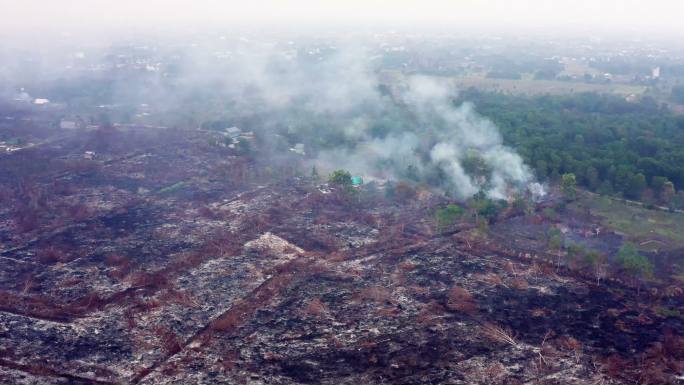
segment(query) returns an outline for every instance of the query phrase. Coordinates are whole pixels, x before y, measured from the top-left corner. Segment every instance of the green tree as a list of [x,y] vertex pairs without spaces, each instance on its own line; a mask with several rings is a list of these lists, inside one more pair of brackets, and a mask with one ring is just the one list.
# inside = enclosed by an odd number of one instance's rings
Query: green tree
[[601,194],[606,195],[610,195],[614,194],[614,189],[611,182],[608,180],[604,180],[601,184],[598,189],[598,193]]
[[648,277],[652,276],[653,272],[653,264],[649,259],[639,253],[637,247],[630,243],[625,243],[620,249],[617,254],[616,260],[620,265],[624,272],[631,276],[637,285],[637,289],[639,293],[641,280]]
[[453,204],[449,204],[444,208],[440,208],[436,209],[434,214],[435,220],[437,224],[438,231],[443,231],[454,224],[462,217],[465,212],[463,208],[457,205]]
[[240,155],[245,156],[249,156],[247,157],[254,155],[254,150],[252,144],[247,140],[241,140],[236,143],[235,148],[236,152]]
[[575,262],[580,261],[585,257],[586,253],[587,253],[585,249],[581,244],[575,243],[574,242],[569,244],[566,247],[569,260]]
[[663,185],[660,191],[660,195],[659,197],[661,202],[669,207],[671,206],[674,197],[676,193],[675,188],[673,183],[669,181],[666,181]]
[[600,280],[606,276],[607,270],[607,259],[606,255],[597,252],[592,250],[585,254],[584,259],[585,263],[591,268],[595,276],[597,285],[600,284]]
[[638,173],[627,176],[627,182],[623,190],[625,197],[632,199],[639,199],[641,196],[647,185],[645,175]]
[[472,149],[467,151],[465,156],[461,163],[464,170],[467,174],[476,177],[488,178],[492,172],[492,168],[478,151]]
[[562,233],[558,228],[554,227],[549,229],[547,233],[547,245],[551,250],[555,250],[556,258],[556,264],[558,268],[560,265],[561,249],[563,244],[563,240]]
[[420,181],[420,176],[418,168],[414,165],[408,165],[406,171],[406,178],[412,181],[416,182]]
[[497,201],[487,198],[483,192],[478,192],[470,201],[469,205],[475,214],[476,219],[479,223],[480,218],[484,219],[489,224],[493,223],[496,219],[501,211],[503,209],[507,206],[507,202],[503,200]]
[[514,215],[527,215],[531,213],[533,209],[533,207],[528,200],[523,195],[517,194],[514,198],[511,205]]
[[352,180],[351,173],[348,171],[339,169],[333,172],[329,177],[329,183],[336,186],[347,188],[351,188],[352,184]]
[[538,174],[541,178],[546,178],[548,174],[548,166],[547,162],[543,159],[538,159],[535,164],[535,168]]
[[666,177],[660,176],[653,176],[651,179],[651,186],[655,192],[659,194],[668,180]]
[[561,188],[564,195],[566,199],[570,200],[574,200],[576,197],[576,187],[577,183],[575,174],[571,173],[567,173],[562,175],[561,180]]
[[587,168],[585,175],[586,182],[588,187],[593,191],[597,190],[599,186],[600,182],[599,181],[599,174],[596,168],[592,166],[591,166]]
[[[684,188],[684,152],[681,145],[684,140],[684,118],[662,109],[650,99],[643,98],[637,102],[629,102],[614,96],[585,93],[559,96],[525,97],[482,92],[473,89],[464,91],[459,100],[470,100],[477,104],[480,112],[489,117],[500,127],[503,137],[516,148],[525,161],[535,167],[535,173],[541,178],[560,183],[562,173],[574,173],[577,184],[603,194],[619,194],[630,199],[639,199],[646,187],[638,174],[642,174],[649,183],[654,176],[661,176],[672,182],[675,190]],[[662,201],[658,189],[652,184],[657,199]],[[503,110],[499,108],[503,103],[510,107]]]

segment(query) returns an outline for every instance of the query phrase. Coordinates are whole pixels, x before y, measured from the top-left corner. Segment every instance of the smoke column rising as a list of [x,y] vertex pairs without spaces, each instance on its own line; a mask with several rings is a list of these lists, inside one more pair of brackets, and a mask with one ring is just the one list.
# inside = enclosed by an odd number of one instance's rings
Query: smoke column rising
[[[313,81],[314,89],[319,90],[324,104],[328,97],[338,97],[326,87],[342,87],[344,96],[337,114],[346,118],[319,129],[324,130],[341,130],[342,135],[354,143],[350,146],[346,145],[324,150],[318,154],[317,161],[331,167],[347,168],[356,173],[372,177],[397,179],[406,177],[409,169],[413,168],[421,180],[442,188],[460,198],[467,198],[482,190],[491,198],[503,199],[515,191],[519,193],[528,189],[535,195],[543,195],[543,188],[536,183],[530,170],[513,150],[504,145],[497,127],[490,121],[477,114],[473,105],[468,102],[456,107],[453,102],[456,95],[447,82],[419,76],[413,76],[394,81],[390,97],[381,94],[377,86],[379,81],[372,71],[357,63],[369,63],[363,56],[355,56],[355,66],[339,65],[332,66],[338,70],[336,81],[331,83]],[[382,137],[372,131],[378,121],[396,113],[396,109],[407,111],[410,117],[401,124],[396,124]],[[363,111],[355,116],[354,111]]]
[[245,51],[235,58],[226,72],[234,75],[223,79],[229,88],[241,89],[238,94],[251,94],[249,100],[237,99],[238,110],[251,110],[260,120],[258,129],[267,138],[277,136],[303,142],[314,164],[325,170],[344,168],[367,178],[390,179],[413,179],[442,189],[459,198],[467,198],[483,190],[489,197],[502,199],[514,192],[529,190],[535,195],[543,194],[543,189],[535,181],[530,170],[513,150],[505,146],[497,127],[489,120],[478,115],[473,104],[454,105],[456,94],[447,80],[421,76],[408,76],[380,70],[376,57],[369,55],[358,43],[330,47],[331,53],[311,59],[306,53],[284,52]]
[[[209,122],[216,125],[240,125],[259,134],[262,139],[273,147],[271,154],[281,154],[296,143],[304,143],[309,162],[326,171],[342,167],[367,178],[412,180],[441,189],[459,198],[467,198],[481,191],[493,198],[505,198],[512,192],[529,190],[535,194],[543,194],[543,189],[537,185],[530,170],[513,150],[505,146],[497,127],[489,120],[480,116],[471,103],[455,104],[456,93],[447,79],[423,76],[407,76],[395,71],[382,70],[382,57],[362,42],[334,40],[312,43],[276,40],[255,40],[236,36],[233,42],[220,45],[209,41],[175,48],[166,57],[160,52],[160,63],[173,62],[173,71],[163,67],[143,75],[133,72],[130,77],[122,76],[114,55],[102,52],[104,60],[97,68],[110,68],[109,72],[96,70],[90,89],[100,92],[100,85],[111,85],[108,99],[100,103],[115,106],[129,106],[133,112],[142,104],[157,112],[158,124],[192,128]],[[69,79],[79,73],[72,71],[59,72],[59,67],[42,54],[41,59],[50,71],[40,76],[32,71],[22,74],[7,68],[0,73],[5,80],[49,77]],[[8,94],[24,88],[23,81],[8,87]],[[55,52],[54,57],[63,57],[65,52]]]

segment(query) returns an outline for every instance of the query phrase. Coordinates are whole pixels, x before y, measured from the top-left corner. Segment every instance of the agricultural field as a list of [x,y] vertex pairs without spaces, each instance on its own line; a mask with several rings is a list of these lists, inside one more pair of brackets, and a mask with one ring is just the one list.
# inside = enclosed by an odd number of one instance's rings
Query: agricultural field
[[626,97],[632,95],[643,95],[647,90],[646,86],[613,83],[601,84],[574,82],[555,80],[540,80],[534,79],[529,76],[518,79],[502,79],[488,78],[481,74],[476,74],[464,77],[453,78],[454,84],[461,89],[466,89],[472,87],[480,89],[484,91],[492,91],[523,95],[540,95],[545,94],[558,95],[591,92],[610,94]]

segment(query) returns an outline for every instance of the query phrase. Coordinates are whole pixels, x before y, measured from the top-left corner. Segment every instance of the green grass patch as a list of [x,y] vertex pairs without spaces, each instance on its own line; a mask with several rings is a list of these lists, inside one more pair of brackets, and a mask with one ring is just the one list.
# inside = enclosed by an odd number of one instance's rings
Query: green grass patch
[[684,214],[657,210],[652,210],[613,200],[605,196],[588,196],[584,195],[570,206],[581,210],[580,206],[589,207],[592,213],[602,218],[602,225],[622,233],[636,242],[641,250],[656,250],[673,249],[684,246]]
[[182,181],[173,184],[169,186],[162,188],[156,192],[159,194],[164,194],[173,193],[178,191],[182,189],[187,186],[186,182]]
[[655,309],[656,313],[662,317],[668,317],[681,318],[682,316],[681,312],[677,309],[673,307],[668,307],[660,306]]
[[437,224],[438,231],[444,231],[449,227],[453,225],[462,218],[465,213],[465,209],[457,205],[450,204],[443,208],[437,208],[434,213],[434,217]]

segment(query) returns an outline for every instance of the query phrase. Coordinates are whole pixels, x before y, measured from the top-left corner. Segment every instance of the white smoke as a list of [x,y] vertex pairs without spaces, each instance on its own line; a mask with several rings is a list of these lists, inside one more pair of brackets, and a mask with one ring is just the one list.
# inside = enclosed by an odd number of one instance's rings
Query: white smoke
[[[520,156],[511,149],[503,145],[503,140],[496,126],[489,120],[477,114],[473,105],[468,102],[457,107],[452,103],[456,95],[448,82],[421,76],[407,77],[398,84],[394,84],[396,97],[402,108],[411,112],[413,118],[411,124],[397,127],[387,136],[381,138],[373,137],[367,130],[373,125],[368,122],[378,116],[357,117],[344,128],[345,135],[362,140],[355,148],[336,149],[320,153],[318,160],[325,164],[349,168],[354,172],[376,177],[387,177],[402,178],[410,165],[424,177],[439,169],[439,186],[461,198],[467,198],[483,190],[491,198],[504,199],[514,192],[529,192],[533,195],[545,193],[539,184],[530,187],[535,181],[533,175]],[[481,162],[482,175],[470,175],[463,162],[469,155]],[[377,96],[375,103],[389,103]],[[369,76],[368,81],[377,81]]]
[[447,186],[450,190],[455,191],[462,197],[471,196],[477,193],[479,189],[475,184],[470,176],[467,175],[460,162],[462,152],[460,147],[452,143],[444,142],[439,142],[430,150],[430,158],[433,163],[441,167],[446,171],[447,181]]
[[[544,194],[543,188],[537,185],[530,170],[513,150],[505,146],[498,129],[491,121],[479,115],[471,103],[455,104],[456,91],[446,78],[422,76],[405,76],[396,72],[382,71],[382,57],[367,53],[360,42],[311,43],[318,48],[310,49],[306,42],[289,44],[272,40],[260,41],[238,39],[226,46],[199,46],[182,50],[182,54],[170,53],[168,59],[174,66],[145,75],[145,83],[115,82],[111,91],[111,105],[129,105],[134,112],[141,105],[156,106],[154,124],[185,127],[234,126],[256,132],[262,141],[271,144],[276,151],[262,156],[279,156],[303,142],[307,156],[321,171],[342,168],[367,177],[416,180],[444,190],[460,198],[466,198],[481,191],[494,198],[504,198],[517,191]],[[19,78],[0,71],[3,79]]]

